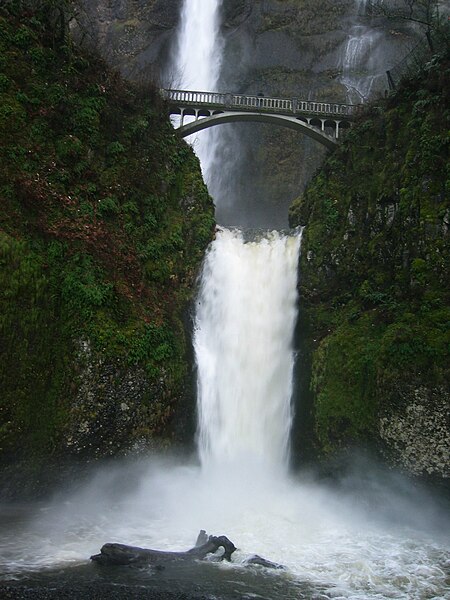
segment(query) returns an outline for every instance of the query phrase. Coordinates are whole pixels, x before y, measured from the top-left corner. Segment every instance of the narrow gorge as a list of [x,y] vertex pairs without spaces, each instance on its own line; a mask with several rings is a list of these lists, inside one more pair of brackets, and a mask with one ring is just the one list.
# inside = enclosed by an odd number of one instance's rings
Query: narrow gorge
[[[244,600],[447,598],[450,592],[448,371],[449,273],[448,137],[449,37],[446,23],[433,30],[433,48],[412,52],[418,65],[401,81],[397,65],[423,37],[422,28],[410,20],[392,20],[363,1],[312,2],[225,0],[83,1],[56,5],[40,0],[30,4],[15,0],[0,9],[0,131],[2,135],[0,249],[2,291],[1,396],[0,594],[9,599],[135,598]],[[159,87],[245,93],[261,98],[276,96],[363,104],[334,151],[329,151],[299,133],[256,123],[217,125],[181,141]],[[228,537],[238,546],[229,564],[217,553],[205,560],[121,567],[91,564],[88,560],[107,541],[177,553],[193,545],[199,530]]]

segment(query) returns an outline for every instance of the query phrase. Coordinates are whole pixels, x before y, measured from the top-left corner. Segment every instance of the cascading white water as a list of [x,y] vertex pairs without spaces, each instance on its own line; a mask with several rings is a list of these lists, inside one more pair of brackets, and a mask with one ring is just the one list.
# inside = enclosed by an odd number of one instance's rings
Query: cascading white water
[[216,87],[220,70],[222,54],[222,39],[220,33],[220,16],[221,0],[184,0],[181,15],[177,43],[177,52],[175,70],[180,80],[179,84],[183,89],[203,91],[214,91]]
[[198,303],[194,344],[198,366],[199,446],[202,464],[217,467],[231,462],[240,468],[250,465],[280,471],[286,464],[287,452],[291,421],[291,407],[293,360],[292,338],[297,312],[297,269],[300,241],[300,234],[290,235],[273,232],[258,240],[246,242],[243,233],[237,230],[224,230],[219,233],[207,256],[203,271],[201,291]]
[[[198,370],[199,448],[202,464],[244,460],[276,465],[279,469],[286,463],[291,417],[290,405],[292,386],[293,355],[291,341],[296,315],[296,277],[300,236],[287,236],[274,233],[246,244],[242,232],[225,230],[219,233],[208,254],[204,268],[196,324],[195,347]],[[182,88],[196,90],[217,90],[223,46],[219,21],[221,0],[184,0],[179,31],[176,71],[180,72]],[[214,178],[214,155],[221,133],[213,130],[201,134],[194,144],[208,183]]]
[[[357,104],[366,101],[370,96],[375,79],[379,75],[367,74],[365,70],[370,70],[371,61],[371,54],[380,38],[380,34],[362,25],[354,25],[351,30],[350,35],[347,41],[343,56],[342,73],[342,82],[347,89],[348,100],[350,103]],[[363,70],[362,65],[366,65]]]
[[358,11],[358,14],[364,15],[366,13],[368,0],[356,0],[357,7]]
[[[375,80],[379,77],[379,68],[377,64],[378,46],[382,38],[382,33],[357,21],[351,28],[342,55],[341,62],[342,74],[341,81],[347,89],[347,99],[349,103],[357,104],[366,101],[370,97]],[[355,12],[358,21],[365,16],[367,8],[367,0],[355,0]]]
[[[176,54],[172,71],[175,77],[175,85],[181,89],[196,91],[217,91],[222,55],[223,41],[220,31],[220,13],[222,0],[184,0],[182,8],[177,40]],[[200,136],[190,139],[200,160],[204,176],[208,184],[212,176],[211,172],[215,159],[215,149],[217,132],[213,129],[203,132]]]

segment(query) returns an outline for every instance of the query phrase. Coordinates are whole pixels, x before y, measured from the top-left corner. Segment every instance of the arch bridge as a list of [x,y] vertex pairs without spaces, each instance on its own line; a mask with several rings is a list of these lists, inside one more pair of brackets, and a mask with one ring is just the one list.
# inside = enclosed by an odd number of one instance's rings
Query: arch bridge
[[[334,148],[337,144],[341,130],[349,127],[353,118],[360,109],[360,105],[350,105],[307,100],[279,98],[223,93],[165,89],[162,94],[169,104],[170,114],[181,116],[180,126],[176,129],[183,138],[197,132],[223,123],[252,121],[284,126],[298,131],[330,148]],[[186,117],[191,117],[186,123]]]

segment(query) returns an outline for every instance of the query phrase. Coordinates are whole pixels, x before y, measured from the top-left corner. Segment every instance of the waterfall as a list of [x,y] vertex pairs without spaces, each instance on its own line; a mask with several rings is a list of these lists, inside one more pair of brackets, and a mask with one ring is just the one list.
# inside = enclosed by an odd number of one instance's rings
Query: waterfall
[[[206,254],[196,306],[194,342],[198,369],[198,439],[201,464],[166,456],[103,463],[89,479],[85,471],[47,505],[0,507],[0,595],[2,582],[14,597],[47,596],[47,590],[64,594],[99,592],[104,597],[141,593],[148,597],[267,598],[274,600],[309,598],[358,600],[448,598],[449,519],[446,510],[418,485],[379,470],[370,462],[357,462],[335,484],[317,483],[307,474],[294,476],[286,473],[291,423],[291,399],[294,355],[292,344],[297,302],[297,269],[301,232],[255,232],[220,229]],[[184,0],[177,55],[186,87],[215,88],[220,67],[219,0]],[[85,562],[103,543],[113,541],[171,551],[191,548],[201,528],[212,534],[226,534],[238,547],[231,563],[176,561],[127,569],[94,570]],[[202,131],[196,148],[210,176],[214,178],[214,153],[221,135],[219,126],[215,138]],[[286,568],[270,570],[247,563],[255,552]],[[349,67],[356,60],[363,49],[356,43],[348,45]]]
[[297,265],[301,236],[273,232],[258,240],[246,242],[243,233],[237,230],[222,230],[208,252],[203,271],[201,290],[198,303],[194,343],[198,366],[199,447],[202,464],[216,467],[230,462],[240,466],[250,465],[278,471],[286,466],[288,444],[291,422],[291,402],[293,365],[292,337],[296,319],[297,285]]
[[179,75],[182,89],[202,91],[214,91],[216,87],[220,70],[222,54],[222,39],[220,33],[220,16],[221,0],[184,0],[177,40],[177,51],[175,61],[175,70]]
[[358,11],[357,15],[365,15],[366,13],[368,0],[356,0],[357,7]]
[[361,23],[365,16],[367,8],[367,0],[355,0],[355,10],[356,19],[350,29],[349,34],[342,53],[341,60],[342,75],[341,80],[347,91],[347,102],[354,104],[365,102],[370,97],[375,80],[379,77],[380,66],[377,64],[379,56],[379,47],[382,37],[382,33]]
[[[220,31],[220,13],[222,0],[185,0],[182,9],[172,72],[175,76],[175,85],[181,89],[196,91],[217,91],[222,57],[223,41]],[[190,136],[189,140],[193,145],[201,163],[203,173],[207,184],[211,181],[215,155],[217,132],[213,129],[204,132],[198,137]]]
[[[274,232],[247,242],[243,233],[237,230],[222,230],[208,252],[203,271],[201,289],[198,303],[194,344],[198,369],[198,413],[199,453],[203,465],[258,464],[265,468],[281,469],[286,465],[291,418],[291,401],[293,366],[292,336],[296,318],[296,299],[297,267],[300,235],[285,235]],[[187,89],[215,91],[218,84],[223,46],[219,21],[221,0],[184,0],[179,31],[176,69],[181,73],[182,86]],[[214,178],[214,155],[220,141],[220,130],[205,135],[205,131],[194,144],[208,183]]]

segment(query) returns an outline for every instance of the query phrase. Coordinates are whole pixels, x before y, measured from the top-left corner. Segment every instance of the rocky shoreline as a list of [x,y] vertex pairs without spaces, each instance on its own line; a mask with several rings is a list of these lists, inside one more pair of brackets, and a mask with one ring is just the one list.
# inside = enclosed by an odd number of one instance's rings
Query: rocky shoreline
[[21,585],[19,586],[0,586],[0,595],[5,600],[123,600],[206,600],[211,599],[211,596],[193,594],[161,592],[153,590],[147,590],[141,587],[135,588],[131,588],[127,586],[101,585],[81,585],[76,587],[62,588],[54,588],[30,587]]

